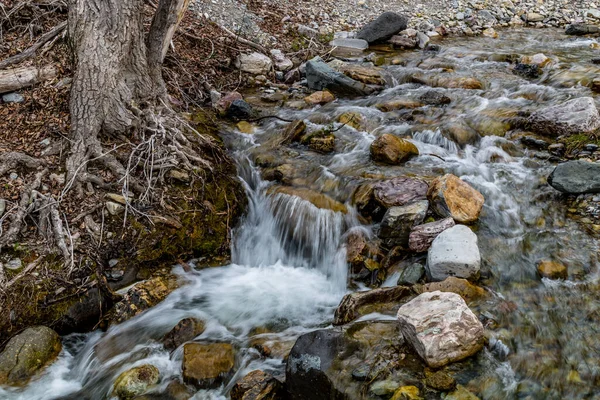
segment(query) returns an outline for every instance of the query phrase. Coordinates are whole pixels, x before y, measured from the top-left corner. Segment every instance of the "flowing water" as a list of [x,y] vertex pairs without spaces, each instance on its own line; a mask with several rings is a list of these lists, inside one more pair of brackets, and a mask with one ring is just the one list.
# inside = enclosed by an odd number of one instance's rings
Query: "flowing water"
[[[250,207],[246,218],[235,231],[231,265],[185,273],[179,268],[174,269],[186,283],[153,309],[106,331],[66,336],[59,360],[24,389],[0,389],[1,399],[103,399],[109,397],[115,377],[133,366],[150,363],[161,370],[161,383],[154,392],[164,391],[169,382],[181,376],[182,348],[169,355],[158,340],[184,317],[197,317],[207,322],[207,328],[197,341],[230,341],[238,350],[235,376],[218,389],[197,392],[194,399],[225,399],[235,381],[251,370],[262,369],[281,376],[285,366],[280,358],[263,358],[249,343],[257,333],[279,342],[292,343],[301,333],[330,325],[335,308],[350,286],[343,243],[345,234],[352,229],[363,229],[370,235],[377,227],[363,226],[350,203],[351,193],[365,178],[410,175],[433,177],[453,172],[482,192],[487,200],[476,228],[483,260],[481,284],[494,293],[494,301],[473,306],[488,328],[489,344],[484,352],[493,362],[472,377],[481,399],[529,398],[533,399],[600,398],[600,287],[598,283],[598,247],[596,239],[568,215],[565,198],[544,183],[554,165],[542,154],[523,147],[509,136],[485,136],[474,145],[458,146],[442,134],[445,125],[467,121],[471,126],[582,96],[596,96],[587,86],[600,70],[588,62],[596,54],[594,39],[568,37],[554,30],[518,30],[501,32],[501,38],[458,38],[442,40],[440,53],[408,52],[383,55],[403,59],[403,66],[385,66],[394,86],[372,97],[338,101],[308,110],[270,109],[286,119],[306,119],[312,129],[330,124],[346,111],[357,111],[366,117],[367,127],[363,132],[346,126],[336,131],[336,151],[329,155],[317,154],[300,145],[269,147],[270,140],[286,126],[278,121],[265,123],[249,136],[225,125],[222,132],[238,161],[240,176],[246,186]],[[453,101],[446,107],[425,106],[409,118],[402,112],[382,113],[374,105],[399,97],[415,99],[430,88],[407,82],[407,75],[418,72],[433,76],[450,67],[456,75],[479,78],[484,84],[484,90],[442,89]],[[259,169],[249,160],[268,156],[294,166],[291,183],[329,194],[350,207],[347,214],[337,213],[284,194],[268,196],[269,183],[260,178]],[[382,167],[369,161],[369,144],[384,131],[410,138],[422,155],[401,166]],[[542,52],[554,61],[539,79],[526,80],[513,74],[504,59],[514,54],[528,55]],[[551,258],[568,266],[570,279],[563,281],[540,280],[535,271],[538,261]]]

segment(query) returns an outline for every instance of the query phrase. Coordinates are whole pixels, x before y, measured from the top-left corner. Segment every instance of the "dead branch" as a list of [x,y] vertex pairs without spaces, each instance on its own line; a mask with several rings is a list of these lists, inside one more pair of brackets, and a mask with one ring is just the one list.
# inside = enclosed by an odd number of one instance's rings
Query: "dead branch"
[[66,21],[58,25],[48,32],[40,37],[40,39],[33,45],[24,51],[14,56],[8,58],[0,62],[0,69],[4,69],[8,67],[19,63],[34,56],[39,48],[63,32],[67,25]]
[[0,70],[0,94],[3,93],[11,92],[22,89],[53,78],[57,76],[57,70],[53,66],[49,65],[40,68],[36,67],[24,67],[4,70]]

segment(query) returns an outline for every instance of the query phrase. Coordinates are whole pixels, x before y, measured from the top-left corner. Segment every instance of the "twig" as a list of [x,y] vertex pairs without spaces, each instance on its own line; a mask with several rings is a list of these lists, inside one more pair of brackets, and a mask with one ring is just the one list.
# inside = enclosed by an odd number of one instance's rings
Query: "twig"
[[271,116],[264,116],[248,120],[248,122],[255,122],[271,118],[280,120],[284,122],[290,122],[288,123],[294,122],[293,120],[289,120],[273,115],[269,115]]

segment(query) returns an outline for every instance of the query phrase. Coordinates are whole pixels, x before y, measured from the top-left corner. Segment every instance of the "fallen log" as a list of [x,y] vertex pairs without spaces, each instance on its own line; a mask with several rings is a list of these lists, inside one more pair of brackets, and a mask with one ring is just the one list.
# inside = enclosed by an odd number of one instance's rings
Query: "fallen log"
[[12,69],[0,70],[0,94],[4,93],[13,92],[53,78],[57,76],[57,71],[53,66],[50,65],[38,68],[34,66],[17,68]]

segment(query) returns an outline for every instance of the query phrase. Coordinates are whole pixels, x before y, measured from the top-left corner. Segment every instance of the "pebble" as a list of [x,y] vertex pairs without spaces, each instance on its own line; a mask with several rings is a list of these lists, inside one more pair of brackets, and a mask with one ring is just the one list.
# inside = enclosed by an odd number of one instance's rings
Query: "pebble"
[[4,103],[21,103],[25,100],[23,96],[18,93],[15,92],[11,93],[3,94],[2,99]]
[[18,179],[18,174],[14,172],[10,173],[9,177],[11,180],[15,180]]
[[18,270],[22,267],[22,263],[21,259],[17,258],[10,260],[9,262],[5,264],[6,268],[10,269],[11,270]]

